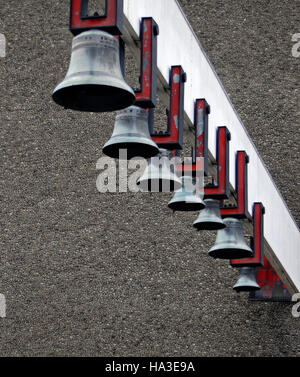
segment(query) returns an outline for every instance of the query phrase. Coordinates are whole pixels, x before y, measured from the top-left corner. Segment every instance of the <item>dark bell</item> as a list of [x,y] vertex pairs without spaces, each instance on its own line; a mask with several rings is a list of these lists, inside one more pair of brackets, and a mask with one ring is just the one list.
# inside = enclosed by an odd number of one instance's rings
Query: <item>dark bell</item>
[[252,249],[247,245],[243,235],[243,229],[242,224],[239,219],[227,217],[223,220],[226,227],[218,231],[215,243],[213,247],[209,250],[209,255],[215,258],[226,259],[236,259],[252,257],[253,253]]
[[175,211],[196,211],[205,208],[205,205],[203,201],[200,196],[196,194],[195,181],[191,176],[181,176],[182,186],[179,190],[175,192],[173,197],[169,203],[168,202],[168,207]]
[[256,277],[256,268],[254,267],[243,267],[239,268],[239,277],[237,282],[234,286],[233,289],[238,292],[244,291],[247,292],[255,291],[260,289],[260,287],[257,282]]
[[103,31],[95,30],[90,30],[79,34],[73,38],[71,59],[69,68],[65,78],[55,89],[52,96],[54,101],[65,108],[82,111],[97,112],[102,112],[118,110],[129,106],[133,104],[135,100],[135,95],[132,89],[125,81],[121,71],[119,52],[119,41],[111,35]]
[[173,156],[171,152],[165,149],[159,149],[159,154],[156,156],[148,160],[147,166],[142,176],[138,179],[137,183],[143,191],[158,192],[171,192],[180,189],[182,185],[181,180],[177,176],[175,172],[174,165],[170,161]]
[[103,153],[112,158],[120,158],[120,150],[126,149],[127,153],[127,158],[128,160],[134,157],[142,157],[147,159],[159,154],[159,148],[152,140],[149,132],[148,121],[148,115],[147,111],[136,106],[132,106],[118,111],[116,115],[116,119],[113,133],[109,141],[103,146]]
[[198,218],[194,221],[193,226],[198,230],[217,230],[222,229],[226,226],[223,221],[220,214],[220,205],[218,201],[213,199],[208,199],[204,200],[205,207],[199,214]]

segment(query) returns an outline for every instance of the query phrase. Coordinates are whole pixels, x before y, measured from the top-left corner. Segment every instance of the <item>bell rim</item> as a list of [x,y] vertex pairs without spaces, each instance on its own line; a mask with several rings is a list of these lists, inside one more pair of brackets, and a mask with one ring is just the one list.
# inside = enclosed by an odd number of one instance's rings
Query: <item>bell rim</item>
[[[121,110],[130,106],[133,105],[136,99],[135,95],[133,91],[129,86],[130,85],[125,86],[121,80],[116,80],[115,83],[121,83],[121,87],[113,85],[108,85],[102,82],[96,83],[89,83],[88,80],[83,83],[77,82],[79,83],[73,82],[68,83],[68,78],[67,78],[57,85],[52,94],[52,98],[54,102],[63,107],[67,109],[80,111],[93,112],[109,112]],[[99,102],[97,106],[80,106],[73,104],[68,101],[71,92],[86,90],[88,91],[94,89],[98,90],[99,94],[102,93],[102,95],[99,95]],[[109,89],[112,93],[110,95],[111,98],[119,97],[119,101],[111,101],[110,105],[101,105],[101,98],[106,98],[107,96],[103,95],[105,89]]]
[[[154,143],[152,145],[145,137],[142,144],[141,141],[137,142],[131,141],[133,142],[123,142],[119,141],[116,143],[109,143],[109,141],[104,145],[102,150],[104,154],[112,158],[119,159],[119,152],[122,148],[127,150],[127,160],[135,157],[139,157],[147,159],[155,156],[159,153],[158,148]],[[140,144],[142,152],[138,152],[134,153],[135,151],[129,152],[131,148]]]
[[240,259],[253,257],[253,252],[250,248],[250,250],[246,249],[237,249],[236,247],[228,248],[220,248],[218,249],[214,247],[209,250],[209,255],[214,258],[219,259]]
[[261,289],[259,285],[255,286],[256,285],[250,286],[242,285],[240,286],[236,286],[238,287],[234,286],[233,289],[237,292],[251,292],[256,291]]
[[200,202],[196,202],[192,203],[191,202],[183,201],[171,202],[171,200],[168,204],[168,207],[174,211],[196,211],[201,210],[205,208],[205,204]]
[[241,250],[246,251],[253,254],[253,250],[246,244],[242,245],[242,247],[237,247],[237,245],[235,242],[231,241],[225,241],[226,245],[226,247],[220,247],[220,245],[224,244],[224,241],[218,241],[220,242],[216,242],[212,248],[210,250],[214,251],[215,250],[231,250],[229,251],[236,250]]
[[198,230],[221,230],[227,227],[226,226],[223,222],[205,221],[197,222],[197,220],[193,223],[193,227],[197,229]]

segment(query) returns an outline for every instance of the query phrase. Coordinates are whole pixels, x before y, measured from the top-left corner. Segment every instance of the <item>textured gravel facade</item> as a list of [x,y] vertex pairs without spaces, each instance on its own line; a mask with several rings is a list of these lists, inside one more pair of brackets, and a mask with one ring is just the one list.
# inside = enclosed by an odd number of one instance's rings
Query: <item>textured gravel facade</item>
[[[249,303],[246,295],[237,295],[232,289],[238,274],[224,261],[214,261],[206,254],[215,237],[215,233],[195,232],[191,225],[197,214],[172,214],[165,205],[171,196],[167,194],[99,193],[96,188],[96,161],[102,154],[102,147],[112,132],[114,117],[110,114],[95,114],[66,111],[52,102],[51,93],[55,86],[64,76],[68,67],[72,37],[68,30],[69,1],[54,0],[21,2],[0,0],[0,32],[5,34],[8,42],[7,57],[0,59],[0,138],[1,173],[0,180],[1,218],[0,255],[0,291],[7,298],[7,318],[0,318],[0,356],[300,356],[299,320],[291,316],[291,304],[273,303]],[[281,192],[299,224],[299,60],[291,56],[291,35],[299,31],[299,3],[295,1],[211,1],[181,0],[181,4]],[[130,65],[127,69],[128,81],[135,80]]]

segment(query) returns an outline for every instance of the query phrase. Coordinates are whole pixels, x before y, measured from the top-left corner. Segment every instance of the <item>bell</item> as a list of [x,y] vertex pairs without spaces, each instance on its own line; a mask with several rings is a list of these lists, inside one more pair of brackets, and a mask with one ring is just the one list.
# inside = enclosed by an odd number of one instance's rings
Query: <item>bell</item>
[[200,197],[196,195],[196,190],[194,186],[195,182],[193,178],[189,176],[182,176],[181,178],[182,184],[182,188],[175,192],[173,197],[169,203],[168,202],[168,207],[175,211],[196,211],[205,208],[205,205],[203,201]]
[[220,212],[220,206],[218,201],[216,200],[210,199],[206,199],[204,201],[206,208],[202,211],[201,211],[198,217],[193,224],[193,226],[199,230],[217,230],[225,228],[225,225],[221,217]]
[[218,231],[215,243],[213,247],[209,251],[209,255],[215,258],[226,259],[238,259],[252,257],[253,253],[252,249],[247,245],[243,235],[243,229],[242,224],[239,219],[227,217],[223,221],[226,226],[225,228]]
[[257,282],[256,277],[256,268],[254,267],[243,267],[239,268],[239,277],[237,282],[234,286],[233,289],[238,292],[243,291],[247,292],[259,290],[261,288],[260,287]]
[[135,106],[131,106],[123,110],[118,111],[116,115],[116,119],[112,136],[108,142],[103,146],[103,153],[112,158],[119,158],[119,153],[120,149],[127,149],[127,160],[136,157],[150,158],[158,154],[159,150],[158,146],[152,140],[149,132],[148,123],[148,114],[146,110]]
[[138,179],[137,183],[143,191],[160,192],[169,192],[180,189],[182,184],[181,181],[174,172],[174,165],[170,163],[170,158],[173,156],[171,152],[165,149],[159,149],[159,155],[148,160],[148,164],[142,176]]
[[117,110],[128,107],[134,103],[135,99],[135,95],[132,89],[124,80],[121,70],[119,54],[119,41],[111,35],[105,32],[97,30],[90,30],[79,34],[73,38],[71,60],[68,72],[65,78],[55,89],[52,96],[54,101],[60,105],[73,110],[96,112],[101,112]]

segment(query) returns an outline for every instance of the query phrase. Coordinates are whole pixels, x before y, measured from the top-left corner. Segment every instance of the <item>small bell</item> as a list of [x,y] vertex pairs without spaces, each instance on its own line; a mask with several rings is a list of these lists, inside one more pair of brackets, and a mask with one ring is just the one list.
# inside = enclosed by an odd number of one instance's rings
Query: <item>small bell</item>
[[203,201],[200,196],[196,195],[195,180],[190,176],[182,176],[181,178],[182,184],[182,188],[175,192],[173,197],[169,203],[168,202],[168,207],[175,211],[196,211],[205,208],[205,205]]
[[205,201],[204,199],[205,208],[200,213],[198,217],[193,224],[194,227],[198,230],[217,230],[222,229],[226,226],[223,221],[220,214],[220,205],[218,201],[216,200],[210,199],[206,199]]
[[257,282],[256,277],[256,268],[254,267],[243,267],[239,268],[239,277],[237,283],[234,285],[233,289],[238,292],[244,291],[246,292],[255,291],[260,289],[260,287]]
[[125,81],[121,70],[119,52],[119,41],[113,36],[106,32],[98,30],[90,30],[82,33],[73,38],[71,59],[68,71],[65,78],[55,89],[52,96],[54,101],[58,104],[66,108],[82,111],[99,112],[112,111],[128,107],[134,103],[135,99],[135,95],[132,89]]
[[170,159],[173,157],[172,152],[165,149],[159,149],[159,155],[148,160],[148,164],[142,176],[138,179],[137,183],[143,191],[158,192],[169,192],[180,189],[182,184],[181,181],[174,172],[174,164],[170,163]]
[[252,249],[247,245],[243,235],[243,229],[242,224],[239,219],[227,217],[223,221],[226,226],[225,228],[218,231],[215,243],[213,247],[209,250],[209,255],[215,258],[226,259],[238,259],[252,257],[253,253]]
[[118,111],[116,115],[116,119],[113,133],[109,141],[103,146],[103,153],[112,158],[119,158],[119,153],[121,149],[127,149],[127,158],[128,160],[135,157],[151,158],[159,153],[159,148],[152,140],[149,132],[148,123],[148,115],[147,111],[136,106],[132,106],[122,110]]

